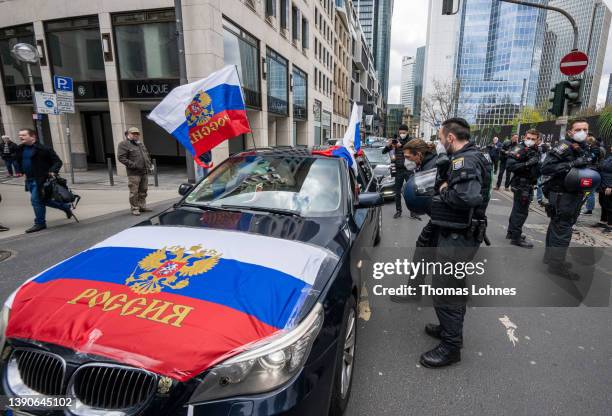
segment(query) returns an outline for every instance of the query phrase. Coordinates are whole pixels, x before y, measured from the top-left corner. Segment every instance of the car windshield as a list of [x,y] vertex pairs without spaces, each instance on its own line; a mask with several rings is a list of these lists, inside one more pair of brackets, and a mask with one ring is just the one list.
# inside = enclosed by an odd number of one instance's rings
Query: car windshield
[[367,157],[371,164],[390,164],[390,159],[388,154],[383,154],[382,151],[383,147],[379,148],[365,148],[363,149]]
[[289,212],[305,217],[331,216],[337,214],[341,204],[341,188],[340,164],[337,159],[325,158],[286,156],[247,155],[232,157],[210,173],[186,198],[185,203],[206,207],[235,209],[239,208]]

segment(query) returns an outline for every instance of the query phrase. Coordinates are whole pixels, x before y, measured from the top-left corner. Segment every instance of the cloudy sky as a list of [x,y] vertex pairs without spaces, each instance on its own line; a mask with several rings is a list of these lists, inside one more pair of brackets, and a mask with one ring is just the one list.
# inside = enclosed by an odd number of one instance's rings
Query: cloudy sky
[[[390,72],[389,103],[400,103],[401,56],[415,56],[417,48],[425,45],[426,41],[428,6],[430,0],[395,0],[392,27],[390,62]],[[599,92],[598,103],[604,103],[609,76],[612,71],[612,36],[609,36],[603,70],[603,74]],[[612,0],[604,0],[608,7],[612,9]]]

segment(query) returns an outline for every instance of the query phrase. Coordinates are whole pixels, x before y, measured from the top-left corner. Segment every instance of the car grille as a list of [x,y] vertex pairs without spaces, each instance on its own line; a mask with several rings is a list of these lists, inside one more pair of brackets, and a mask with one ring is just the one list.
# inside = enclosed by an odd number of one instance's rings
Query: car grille
[[63,360],[59,357],[52,354],[41,351],[27,350],[15,350],[15,356],[19,372],[24,384],[31,389],[44,395],[60,395],[62,391],[62,387],[65,371],[65,366]]
[[143,370],[109,365],[86,365],[79,368],[74,374],[72,384],[75,397],[85,405],[93,408],[113,410],[122,409],[128,409],[141,406],[154,394],[157,382],[156,376]]

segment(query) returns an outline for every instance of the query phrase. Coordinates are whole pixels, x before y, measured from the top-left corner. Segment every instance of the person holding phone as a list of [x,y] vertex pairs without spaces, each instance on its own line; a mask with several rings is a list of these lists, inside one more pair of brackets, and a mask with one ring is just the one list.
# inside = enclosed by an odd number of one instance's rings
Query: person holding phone
[[402,197],[401,192],[403,184],[408,180],[413,171],[408,170],[405,164],[405,158],[403,148],[409,139],[408,134],[408,127],[403,123],[398,130],[398,134],[399,135],[388,141],[386,146],[382,150],[383,154],[389,153],[392,165],[395,169],[395,187],[394,185],[396,212],[393,218],[397,218],[401,217],[402,211]]

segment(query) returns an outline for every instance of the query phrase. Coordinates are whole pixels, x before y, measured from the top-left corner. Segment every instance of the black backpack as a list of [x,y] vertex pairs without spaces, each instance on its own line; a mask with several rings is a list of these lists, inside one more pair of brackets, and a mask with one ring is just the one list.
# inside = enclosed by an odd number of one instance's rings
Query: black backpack
[[78,195],[73,193],[68,186],[66,180],[58,175],[48,178],[43,185],[43,192],[45,200],[52,200],[61,203],[68,203],[72,205],[72,209],[75,209],[81,197]]

